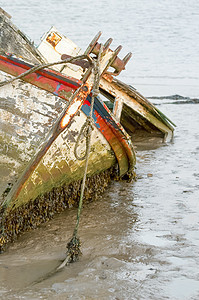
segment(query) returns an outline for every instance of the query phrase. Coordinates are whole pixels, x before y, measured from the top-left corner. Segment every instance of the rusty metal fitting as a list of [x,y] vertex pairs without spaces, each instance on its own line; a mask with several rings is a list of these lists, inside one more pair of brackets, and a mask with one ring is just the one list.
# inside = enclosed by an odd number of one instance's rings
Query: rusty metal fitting
[[[127,63],[130,59],[132,57],[132,53],[130,52],[123,58],[125,59],[121,59],[117,56],[120,51],[122,48],[122,46],[119,46],[114,52],[115,52],[116,52],[116,55],[114,60],[111,65],[111,67],[115,69],[115,70],[112,74],[116,76],[119,75],[122,70],[124,70]],[[99,54],[100,44],[97,42],[91,51],[91,53],[97,55]],[[113,52],[110,48],[107,49],[107,47],[103,47],[103,52],[108,50],[109,51]]]
[[[127,63],[130,59],[132,57],[132,53],[130,52],[123,58],[125,59],[120,59],[117,55],[121,49],[121,46],[119,46],[114,52],[116,52],[116,56],[111,65],[111,67],[115,69],[115,70],[113,73],[109,72],[105,72],[111,74],[112,74],[116,76],[119,75],[122,70],[124,70]],[[90,44],[89,45],[85,52],[85,54],[89,54],[94,53],[92,54],[98,55],[100,50],[101,44],[98,43],[98,41],[102,33],[100,31],[94,38]],[[102,52],[109,51],[113,52],[109,47],[113,40],[112,38],[109,38],[103,46]]]
[[[102,48],[102,53],[105,53],[106,51],[113,52],[115,53],[114,58],[110,66],[115,70],[114,72],[110,72],[106,71],[106,73],[112,75],[116,76],[119,75],[122,70],[124,70],[126,65],[132,56],[132,53],[130,52],[122,59],[119,58],[118,55],[122,48],[122,46],[118,46],[115,51],[111,50],[109,47],[112,42],[112,38],[109,38],[105,43]],[[91,54],[91,53],[97,56],[98,56],[100,51],[101,45],[98,41],[102,33],[100,31],[94,38],[89,45],[86,50],[84,54],[87,55]],[[80,66],[84,69],[85,69],[89,67],[89,63],[84,60],[80,60],[73,63]],[[64,53],[61,57],[62,60],[68,58],[70,58],[70,56]]]

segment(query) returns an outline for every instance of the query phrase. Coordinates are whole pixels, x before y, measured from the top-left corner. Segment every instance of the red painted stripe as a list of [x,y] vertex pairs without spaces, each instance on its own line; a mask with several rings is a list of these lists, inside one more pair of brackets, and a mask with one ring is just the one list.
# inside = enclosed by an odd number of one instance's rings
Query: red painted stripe
[[[63,91],[67,93],[73,93],[79,86],[75,85],[74,84],[72,89],[71,84],[70,82],[69,84],[66,77],[58,76],[62,78],[56,78],[48,74],[49,75],[47,78],[45,72],[35,72],[33,73],[28,75],[23,78],[23,80],[32,84],[36,86],[52,93],[66,100],[69,98],[64,95]],[[16,77],[17,76],[22,74],[28,69],[24,69],[24,65],[19,63],[17,64],[13,64],[12,60],[10,60],[4,56],[0,56],[0,70],[1,70]],[[48,72],[51,73],[51,71]]]

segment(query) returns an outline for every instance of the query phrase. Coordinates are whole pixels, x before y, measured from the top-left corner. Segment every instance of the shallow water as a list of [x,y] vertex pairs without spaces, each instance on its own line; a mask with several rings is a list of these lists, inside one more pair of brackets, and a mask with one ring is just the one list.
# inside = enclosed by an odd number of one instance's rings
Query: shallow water
[[103,30],[105,38],[114,37],[114,46],[124,45],[124,55],[129,51],[133,51],[134,56],[123,75],[122,79],[133,85],[146,96],[167,96],[177,94],[194,99],[169,97],[154,97],[151,101],[177,125],[173,141],[167,144],[159,143],[142,144],[137,150],[137,181],[132,183],[122,182],[112,182],[108,189],[98,201],[89,204],[84,207],[81,220],[80,233],[83,254],[79,262],[72,264],[50,277],[40,281],[47,274],[56,268],[64,257],[65,247],[72,234],[76,216],[76,210],[72,209],[61,214],[35,231],[26,233],[0,257],[0,299],[147,299],[188,299],[195,300],[199,299],[199,146],[199,134],[198,129],[199,117],[198,54],[199,2],[194,0],[188,1],[169,0],[165,1],[123,1],[122,7],[119,1],[102,1],[96,2],[75,0],[70,3],[63,1],[55,4],[53,0],[42,3],[38,1],[3,1],[1,6],[11,14],[16,25],[38,43],[40,35],[53,24],[84,48],[98,31]]

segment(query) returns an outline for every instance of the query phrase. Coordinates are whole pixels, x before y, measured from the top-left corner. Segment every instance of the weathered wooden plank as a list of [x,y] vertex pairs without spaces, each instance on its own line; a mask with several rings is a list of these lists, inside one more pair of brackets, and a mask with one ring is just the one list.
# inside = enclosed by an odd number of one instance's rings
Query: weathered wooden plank
[[[126,85],[124,86],[120,81],[120,85],[118,84],[119,80],[113,79],[110,83],[106,78],[102,78],[100,82],[100,87],[102,91],[104,90],[105,92],[110,94],[113,98],[111,99],[119,98],[121,102],[125,104],[128,108],[128,113],[129,117],[132,117],[132,121],[136,122],[149,132],[152,131],[158,130],[163,133],[163,137],[168,140],[171,140],[173,133],[173,127],[169,123],[166,118],[162,118],[154,106],[150,103],[141,95],[135,90]],[[125,124],[127,129],[128,129],[128,124]],[[132,109],[132,114],[130,113]],[[125,109],[125,106],[122,107]],[[135,116],[138,115],[138,118]]]
[[[0,87],[1,96],[0,123],[0,143],[2,152],[1,153],[1,169],[0,167],[1,183],[0,194],[2,195],[7,188],[8,183],[12,183],[19,178],[20,175],[23,171],[30,160],[35,154],[37,149],[50,130],[52,125],[58,117],[62,109],[66,106],[66,102],[58,97],[54,96],[27,83],[19,81],[16,81],[9,85]],[[11,77],[2,72],[0,72],[0,82],[10,78]],[[4,176],[6,170],[10,170],[10,176]]]
[[37,50],[24,34],[12,23],[10,15],[5,12],[5,11],[1,9],[0,12],[0,48],[4,50],[5,52],[10,53],[15,53],[16,56],[22,57],[26,60],[33,63],[39,63],[43,61],[40,55],[39,56]]
[[[162,137],[166,140],[171,140],[173,133],[173,124],[161,113],[144,97],[133,88],[110,75],[104,74],[100,81],[100,90],[102,94],[114,103],[114,108],[113,108],[115,116],[128,131],[134,134],[136,133],[136,128],[141,128],[149,132],[153,132],[162,133]],[[41,53],[46,61],[50,62],[55,59],[60,59],[64,54],[71,55],[76,55],[82,53],[79,47],[66,37],[58,32],[56,28],[52,27],[43,37],[38,49]],[[67,69],[67,66],[62,70],[63,74],[72,75],[80,79],[83,73],[83,69],[74,65]],[[58,35],[60,38],[56,45],[52,45],[48,38],[50,35]],[[128,122],[120,117],[128,114]],[[132,128],[132,123],[134,127],[134,133],[129,129]],[[95,47],[99,48],[99,44]],[[128,106],[128,110],[124,109]]]
[[[5,200],[6,206],[12,207],[11,202],[16,206],[19,206],[30,200],[30,197],[34,199],[38,194],[31,195],[31,191],[26,192],[26,184],[35,192],[44,193],[57,184],[55,180],[45,172],[42,176],[46,181],[39,178],[40,170],[36,177],[36,182],[33,190],[33,182],[29,180],[40,162],[50,150],[52,136],[50,135],[51,127],[57,138],[60,130],[63,131],[67,126],[71,126],[71,119],[82,104],[89,107],[89,101],[85,101],[86,97],[91,91],[94,75],[91,73],[87,80],[77,92],[76,96],[77,100],[70,103],[65,112],[58,118],[60,124],[56,125],[56,120],[60,110],[59,98],[56,98],[56,111],[54,111],[55,107],[49,101],[44,101],[49,94],[44,93],[44,100],[42,106],[40,102],[41,95],[36,93],[40,93],[40,90],[28,84],[26,92],[22,87],[25,84],[21,81],[13,82],[1,87],[2,99],[4,99],[1,110],[3,123],[1,125],[2,132],[6,133],[7,137],[11,136],[10,144],[15,151],[10,158],[15,158],[20,165],[15,172],[15,183],[8,197],[4,192],[8,187],[3,187],[2,199]],[[94,118],[98,134],[96,132],[96,139],[101,134],[105,137],[108,149],[111,145],[118,162],[121,176],[131,170],[135,163],[135,155],[129,138],[120,125],[113,118],[105,105],[96,98],[95,103]],[[39,77],[36,72],[23,79],[45,89],[54,94],[60,94],[57,85],[72,91],[71,85],[77,89],[77,80],[70,80],[66,77],[61,76],[54,72],[46,71],[39,71]],[[29,68],[31,67],[16,59],[0,56],[0,69],[5,70],[15,75],[23,73],[24,68]],[[102,73],[112,59],[113,53],[110,52],[102,57],[99,72]],[[46,102],[53,112],[51,119],[47,121],[46,117]],[[53,173],[58,175],[57,169],[58,159],[56,158],[55,162],[52,160],[51,164],[56,164]],[[39,114],[35,113],[35,108],[38,100],[40,109]],[[45,137],[42,131],[46,121],[49,125],[45,128],[47,133]],[[70,160],[70,166],[73,167],[78,163],[74,160]],[[103,169],[98,169],[93,168],[93,173],[105,170],[102,163]],[[13,90],[9,95],[5,95],[9,90],[10,85]],[[104,160],[109,162],[109,155],[105,154]],[[62,145],[66,141],[62,140],[59,147],[60,152]],[[42,140],[46,140],[46,145],[42,146]],[[32,126],[27,120],[33,122],[36,127]],[[66,96],[62,94],[62,98],[67,100]],[[27,148],[28,142],[31,146],[31,149]],[[38,189],[40,181],[42,189]],[[3,138],[5,142],[5,134],[2,134]],[[63,182],[62,181],[59,175],[59,182]],[[67,158],[67,152],[63,155]],[[76,127],[80,128],[82,123]],[[13,139],[18,135],[18,139]],[[94,165],[98,165],[97,160]],[[47,190],[43,188],[47,185]],[[87,111],[84,118],[88,115]],[[5,76],[3,72],[1,77]],[[75,138],[72,143],[75,144]],[[69,179],[72,180],[72,174]],[[49,171],[51,166],[48,166]],[[8,178],[6,177],[5,183]],[[55,142],[53,137],[53,143]],[[42,167],[42,170],[46,169]]]

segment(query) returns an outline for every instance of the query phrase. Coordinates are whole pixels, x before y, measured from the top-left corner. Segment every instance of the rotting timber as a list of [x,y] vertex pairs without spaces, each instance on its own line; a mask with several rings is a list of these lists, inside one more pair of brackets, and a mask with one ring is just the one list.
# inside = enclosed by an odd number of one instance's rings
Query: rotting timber
[[[7,53],[2,49],[0,59],[0,89],[1,105],[0,109],[1,119],[0,127],[1,163],[0,173],[1,177],[0,194],[1,228],[0,247],[1,251],[23,231],[33,228],[52,217],[55,212],[60,211],[78,201],[79,185],[83,175],[84,161],[77,159],[77,151],[79,156],[83,156],[86,148],[86,139],[84,135],[79,139],[80,130],[89,115],[91,100],[94,76],[92,66],[89,67],[81,80],[65,76],[49,69],[43,71],[45,65],[33,67],[31,63]],[[134,173],[135,157],[134,150],[130,138],[108,109],[100,99],[94,98],[93,131],[91,142],[91,150],[89,158],[88,176],[84,199],[93,199],[98,192],[103,190],[109,181],[111,176],[130,176]],[[117,58],[120,48],[110,52],[108,47],[100,59],[100,77]],[[30,43],[26,49],[26,38],[20,46],[28,52]],[[4,40],[5,36],[0,41],[1,49],[4,44]],[[93,59],[85,54],[91,64]],[[13,27],[9,25],[8,29],[13,33]],[[16,45],[19,32],[15,31],[16,37]],[[79,60],[76,58],[68,61]],[[3,16],[4,20],[8,17]]]
[[[116,118],[130,135],[135,145],[141,136],[147,141],[151,137],[158,137],[164,141],[170,141],[172,138],[175,125],[161,112],[133,87],[117,79],[116,78],[125,67],[132,55],[130,52],[122,59],[118,58],[113,62],[114,69],[111,70],[104,73],[100,80],[100,93],[109,101],[104,101],[111,109]],[[46,62],[50,62],[56,59],[66,59],[83,53],[81,49],[72,41],[61,33],[53,26],[50,30],[43,35],[41,42],[38,47],[38,51],[41,53],[42,57]],[[69,76],[75,76],[75,78],[81,78],[85,71],[85,64],[82,60],[82,62],[75,63],[75,65],[56,66],[52,67]],[[98,39],[101,33],[99,32],[96,39],[92,41],[86,50],[86,53],[91,53],[98,56],[100,45]],[[108,39],[104,46],[105,48],[110,46],[112,39]]]
[[[27,203],[21,206],[9,213],[3,221],[4,233],[2,236],[5,242],[1,244],[0,250],[3,251],[7,243],[15,241],[18,235],[26,231],[31,230],[37,228],[41,224],[52,219],[55,214],[64,211],[64,210],[73,206],[77,206],[80,196],[81,180],[78,180],[69,184],[65,184],[60,187],[54,188],[51,191],[39,196],[34,200]],[[115,171],[113,167],[98,174],[96,174],[87,178],[85,191],[84,196],[84,201],[88,202],[96,200],[103,192],[109,183],[111,179],[113,179],[115,175]],[[3,211],[1,211],[1,216],[3,215]]]
[[[0,129],[0,146],[2,150],[0,154],[0,175],[2,179],[0,185],[1,234],[0,241],[0,251],[21,233],[35,227],[51,218],[57,212],[76,204],[79,200],[80,184],[83,176],[84,160],[78,157],[84,157],[87,146],[86,133],[82,129],[91,110],[91,102],[94,80],[94,73],[92,67],[92,60],[99,56],[100,48],[99,39],[101,32],[94,38],[84,53],[73,42],[56,32],[53,28],[47,33],[38,49],[14,26],[5,12],[0,11],[0,25],[3,31],[0,40],[1,53],[0,58],[0,96],[1,100],[0,109],[1,118]],[[114,105],[113,114],[104,102],[95,96],[92,123],[93,128],[86,186],[84,198],[89,201],[99,195],[113,177],[134,177],[135,154],[132,142],[135,133],[141,129],[148,133],[154,132],[163,138],[172,136],[173,128],[170,121],[142,96],[131,87],[114,79],[124,68],[131,56],[130,52],[122,61],[118,56],[121,46],[114,51],[109,48],[112,38],[102,45],[102,55],[100,63],[100,92],[108,98]],[[8,48],[9,34],[12,42]],[[122,126],[132,135],[131,139]],[[113,73],[109,71],[109,67],[115,69]],[[64,47],[60,46],[64,40]]]

